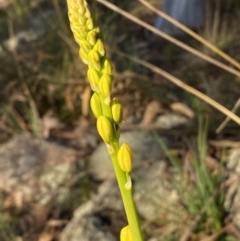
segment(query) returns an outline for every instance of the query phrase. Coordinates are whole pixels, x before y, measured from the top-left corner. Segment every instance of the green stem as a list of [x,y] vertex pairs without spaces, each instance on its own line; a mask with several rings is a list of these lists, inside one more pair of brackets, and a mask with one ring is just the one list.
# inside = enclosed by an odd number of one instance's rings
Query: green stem
[[130,228],[132,235],[134,241],[143,241],[143,238],[139,222],[138,216],[133,198],[132,189],[133,188],[127,189],[125,187],[126,181],[127,183],[126,173],[121,170],[118,164],[117,158],[117,154],[119,149],[119,145],[118,140],[114,140],[112,144],[113,146],[114,152],[111,156],[114,168],[118,183],[122,198],[127,218]]

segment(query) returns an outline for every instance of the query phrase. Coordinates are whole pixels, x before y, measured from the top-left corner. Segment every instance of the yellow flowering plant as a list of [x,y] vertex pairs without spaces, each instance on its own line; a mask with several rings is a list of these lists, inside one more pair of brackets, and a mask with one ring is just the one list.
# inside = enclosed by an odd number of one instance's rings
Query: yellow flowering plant
[[93,113],[97,119],[97,129],[101,137],[106,144],[109,153],[111,157],[122,198],[128,222],[128,225],[121,230],[120,237],[120,241],[143,241],[143,238],[135,205],[133,198],[132,183],[130,173],[132,169],[132,151],[129,145],[126,143],[119,145],[119,137],[120,135],[118,126],[122,121],[122,107],[120,103],[117,99],[111,99],[111,93],[113,77],[113,72],[110,60],[106,57],[106,53],[102,39],[99,27],[95,25],[90,9],[86,0],[67,0],[70,26],[76,41],[80,46],[79,54],[81,59],[88,67],[87,75],[93,94],[90,101],[90,105]]

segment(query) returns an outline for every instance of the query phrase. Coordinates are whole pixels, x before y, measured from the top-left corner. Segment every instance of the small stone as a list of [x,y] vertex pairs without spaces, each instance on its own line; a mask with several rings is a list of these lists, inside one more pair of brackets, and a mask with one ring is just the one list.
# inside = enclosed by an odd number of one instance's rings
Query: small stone
[[186,125],[190,123],[190,121],[187,117],[174,113],[167,113],[169,114],[162,115],[158,117],[155,123],[155,124],[158,128],[165,129],[170,129],[184,125]]

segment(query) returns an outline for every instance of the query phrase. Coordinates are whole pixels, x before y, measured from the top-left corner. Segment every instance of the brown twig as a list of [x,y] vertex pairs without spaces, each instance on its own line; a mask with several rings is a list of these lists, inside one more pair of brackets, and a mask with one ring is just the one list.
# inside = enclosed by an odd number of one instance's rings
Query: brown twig
[[[227,116],[225,119],[220,125],[217,129],[216,132],[218,134],[220,133],[230,120],[229,116],[228,118]],[[230,110],[234,113],[236,113],[236,112],[238,109],[240,105],[240,97],[235,104],[232,110]]]
[[161,11],[145,0],[137,0],[140,2],[148,8],[169,22],[176,26],[183,31],[194,38],[195,39],[200,42],[204,45],[223,58],[233,65],[239,69],[240,69],[240,63],[238,62],[228,55],[215,46],[199,35],[187,27],[171,17],[165,13]]
[[199,91],[188,85],[184,83],[184,82],[165,71],[158,67],[154,66],[154,65],[147,62],[136,57],[135,57],[122,53],[118,53],[129,59],[146,67],[156,73],[164,77],[168,80],[176,85],[181,88],[197,97],[207,103],[227,116],[238,124],[240,125],[240,118],[229,110],[214,100]]
[[125,11],[121,9],[115,5],[105,0],[95,0],[98,2],[104,5],[110,9],[122,15],[128,19],[145,28],[159,36],[176,45],[193,54],[205,60],[206,61],[211,63],[218,67],[223,69],[239,77],[240,77],[240,72],[208,56],[193,48],[174,38],[169,35],[150,25],[136,17]]

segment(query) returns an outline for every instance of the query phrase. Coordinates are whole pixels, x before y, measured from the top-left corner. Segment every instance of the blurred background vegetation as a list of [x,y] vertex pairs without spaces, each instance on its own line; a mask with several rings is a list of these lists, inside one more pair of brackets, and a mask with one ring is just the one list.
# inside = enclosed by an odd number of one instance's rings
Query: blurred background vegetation
[[[0,5],[0,115],[1,142],[4,141],[16,133],[29,132],[37,136],[48,136],[50,127],[75,126],[82,117],[91,120],[88,106],[89,90],[85,75],[85,67],[78,58],[78,47],[72,38],[67,17],[67,9],[65,0],[53,0],[49,1],[39,0],[1,0]],[[126,71],[131,71],[137,75],[132,78],[134,84],[128,87],[128,92],[134,96],[123,104],[129,106],[129,112],[137,110],[130,105],[138,108],[141,114],[147,100],[155,98],[167,106],[173,102],[179,101],[187,103],[196,113],[211,115],[210,119],[215,123],[214,128],[222,121],[223,117],[201,101],[176,87],[160,77],[155,76],[146,69],[122,57],[117,53],[120,51],[137,56],[153,63],[168,71],[227,107],[232,108],[239,96],[240,89],[239,78],[211,65],[159,38],[153,41],[148,37],[146,30],[127,20],[93,1],[88,1],[92,6],[108,47],[109,56],[114,62],[116,72],[117,91],[120,96],[126,85]],[[198,31],[201,35],[237,60],[240,60],[240,32],[239,25],[240,5],[239,1],[233,0],[225,1],[213,0],[208,3],[210,10],[207,15],[205,25]],[[151,11],[137,2],[120,1],[117,5],[153,25],[156,17]],[[179,39],[209,55],[214,55],[189,37],[184,36]],[[152,5],[159,6],[161,1],[151,0]],[[234,124],[230,122],[229,127],[234,128]],[[139,78],[138,73],[147,78]]]
[[[89,108],[90,89],[86,77],[86,67],[80,60],[78,56],[78,46],[75,42],[70,31],[65,0],[0,0],[0,142],[3,143],[15,135],[22,133],[28,133],[47,138],[58,138],[64,130],[73,130],[79,126],[93,126],[95,121]],[[134,116],[137,120],[141,120],[148,104],[155,99],[162,104],[162,113],[169,111],[172,103],[179,102],[183,103],[190,107],[197,116],[205,116],[209,121],[209,134],[216,139],[239,140],[239,126],[232,122],[227,125],[221,134],[216,136],[214,132],[225,117],[220,113],[205,103],[143,67],[123,57],[119,52],[123,52],[146,60],[158,66],[209,96],[231,110],[239,97],[240,89],[240,78],[229,73],[204,61],[160,38],[152,38],[146,30],[92,0],[88,0],[102,31],[109,56],[114,63],[115,75],[113,94],[123,103],[125,117]],[[201,36],[240,62],[240,30],[239,26],[240,12],[240,0],[209,0],[205,24],[197,31]],[[152,25],[155,21],[156,15],[137,1],[121,0],[123,1],[110,0],[115,4]],[[179,36],[180,40],[197,49],[225,63],[217,56],[188,36]],[[192,209],[192,213],[199,212],[198,204],[188,201],[189,209]],[[191,129],[196,135],[207,132],[199,131],[196,122]],[[161,0],[149,0],[154,6],[159,7]],[[201,205],[209,194],[204,192]],[[214,181],[214,185],[218,186],[220,182],[218,177]],[[219,203],[215,202],[214,211],[219,208]],[[218,219],[222,218],[222,210],[220,210]],[[11,229],[6,222],[5,230]],[[206,144],[205,135],[202,142]],[[196,171],[202,175],[196,166]],[[240,110],[235,113],[239,116]]]

